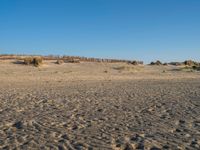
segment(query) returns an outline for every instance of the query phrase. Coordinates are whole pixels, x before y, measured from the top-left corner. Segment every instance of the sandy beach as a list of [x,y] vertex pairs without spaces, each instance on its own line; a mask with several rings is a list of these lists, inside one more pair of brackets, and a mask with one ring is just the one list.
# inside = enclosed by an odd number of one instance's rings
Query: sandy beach
[[130,64],[122,63],[95,63],[83,62],[75,64],[71,63],[66,63],[59,65],[52,61],[45,61],[41,67],[34,67],[16,63],[16,60],[0,60],[0,149],[26,149],[91,150],[127,150],[142,149],[149,150],[168,149],[172,150],[177,149],[181,150],[186,149],[191,150],[200,149],[200,71],[181,70],[181,67],[173,66],[156,66],[144,65],[134,66]]

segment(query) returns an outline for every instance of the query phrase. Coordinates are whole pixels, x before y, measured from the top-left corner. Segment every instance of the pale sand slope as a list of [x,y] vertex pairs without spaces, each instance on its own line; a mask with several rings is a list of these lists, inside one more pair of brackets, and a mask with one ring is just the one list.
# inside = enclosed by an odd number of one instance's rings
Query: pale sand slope
[[134,67],[124,64],[110,64],[92,63],[70,64],[57,65],[49,61],[45,66],[38,68],[11,63],[14,61],[0,61],[0,149],[84,149],[122,149],[126,150],[137,149],[200,149],[200,73],[196,72],[192,72],[176,71],[177,67],[173,68],[170,66],[165,67],[149,66],[132,68]]

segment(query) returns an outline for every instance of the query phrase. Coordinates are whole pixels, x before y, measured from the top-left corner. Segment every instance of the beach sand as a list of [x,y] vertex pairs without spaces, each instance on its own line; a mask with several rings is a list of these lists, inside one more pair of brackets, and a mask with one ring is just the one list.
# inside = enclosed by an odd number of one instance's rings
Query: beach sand
[[107,150],[124,150],[143,149],[147,150],[168,149],[200,149],[200,72],[196,71],[184,71],[175,66],[135,66],[122,63],[90,63],[83,62],[75,64],[71,63],[66,63],[61,65],[55,64],[55,61],[45,61],[43,66],[39,67],[34,67],[16,63],[16,60],[0,60],[0,149],[49,149],[90,150],[94,149]]

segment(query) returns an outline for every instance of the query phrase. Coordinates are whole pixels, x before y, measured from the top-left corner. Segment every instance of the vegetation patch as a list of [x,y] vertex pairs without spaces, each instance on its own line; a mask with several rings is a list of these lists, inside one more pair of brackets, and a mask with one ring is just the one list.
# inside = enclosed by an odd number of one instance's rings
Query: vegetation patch
[[162,65],[162,62],[158,60],[155,62],[151,62],[150,65]]
[[80,60],[78,59],[64,59],[64,62],[67,63],[80,63]]
[[64,62],[64,61],[59,59],[59,60],[56,61],[56,64],[63,64]]
[[24,64],[27,65],[35,65],[33,66],[37,67],[41,66],[43,61],[42,57],[28,57],[24,58]]
[[135,61],[129,61],[128,64],[137,65],[143,65],[144,64],[143,61],[139,61],[133,60]]
[[24,59],[24,63],[25,65],[29,65],[33,63],[33,57],[27,57],[25,58]]
[[200,71],[200,65],[198,66],[192,66],[192,69],[198,71]]
[[180,71],[191,72],[196,71],[200,71],[200,66],[184,66],[186,67],[182,67],[178,70]]

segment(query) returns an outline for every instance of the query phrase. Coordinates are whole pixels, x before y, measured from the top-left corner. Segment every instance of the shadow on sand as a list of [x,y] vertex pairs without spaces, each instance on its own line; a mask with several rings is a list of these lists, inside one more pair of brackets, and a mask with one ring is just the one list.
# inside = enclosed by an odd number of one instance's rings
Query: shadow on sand
[[11,63],[15,64],[19,64],[24,65],[26,64],[22,61],[16,60],[18,61],[14,61]]

